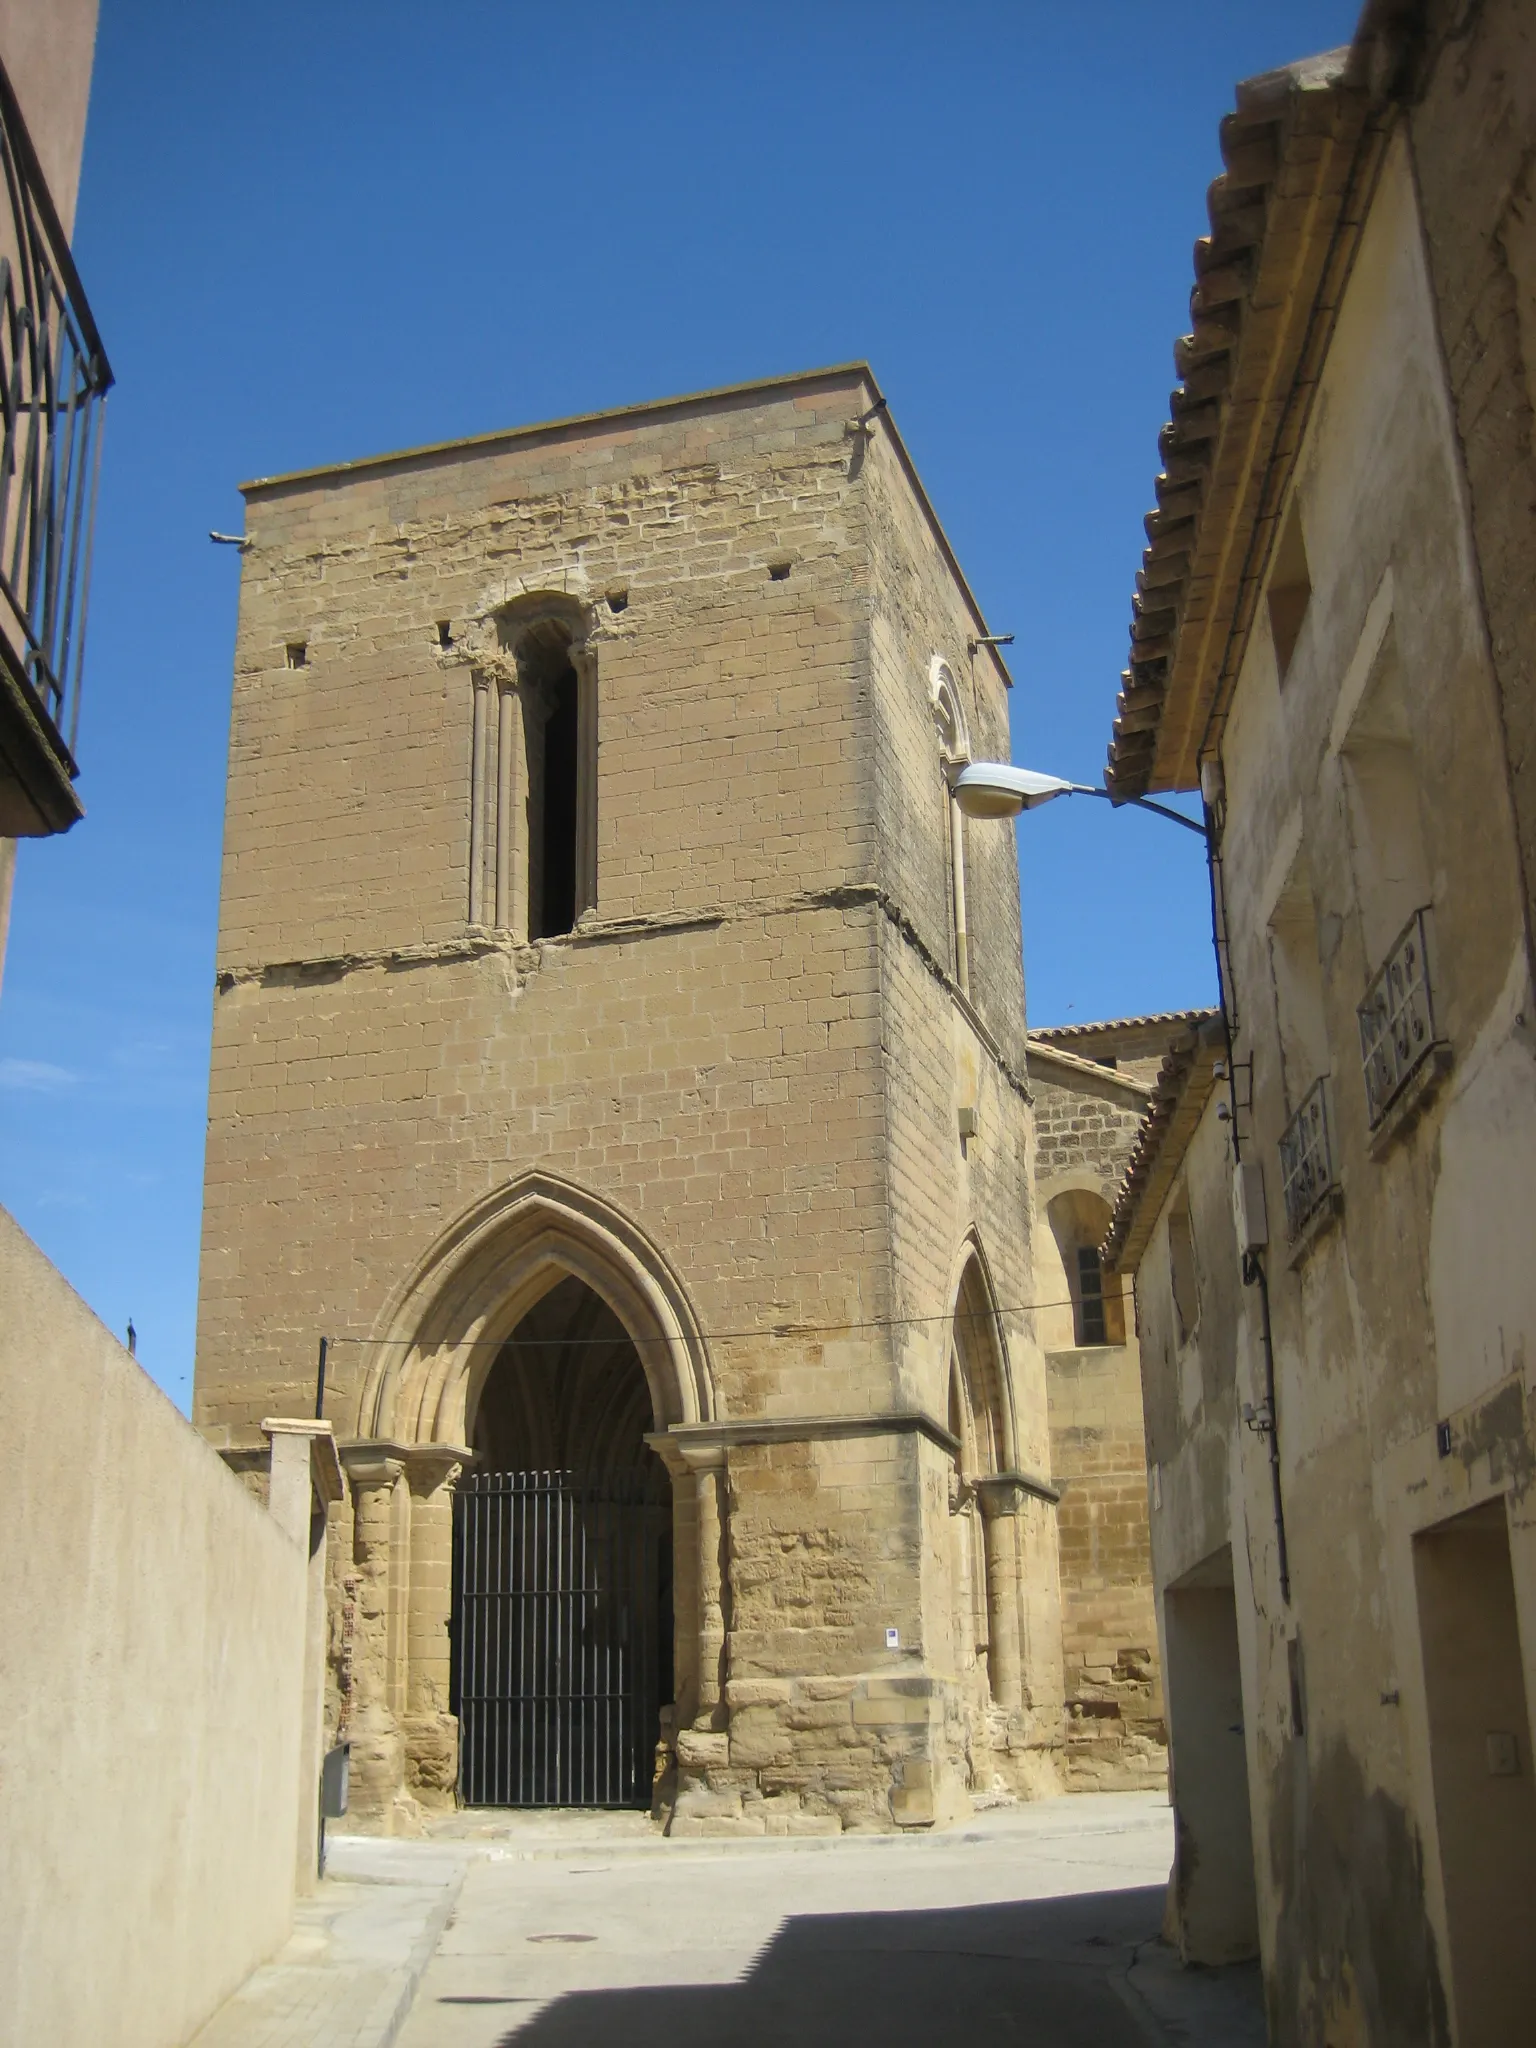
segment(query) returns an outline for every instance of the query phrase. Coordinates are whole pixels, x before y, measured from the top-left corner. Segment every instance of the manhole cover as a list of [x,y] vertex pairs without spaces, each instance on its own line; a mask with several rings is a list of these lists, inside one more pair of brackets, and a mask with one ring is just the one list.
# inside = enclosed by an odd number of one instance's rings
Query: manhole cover
[[576,1944],[594,1941],[597,1937],[587,1933],[556,1932],[536,1934],[525,1938],[529,1943],[542,1944],[555,1943]]

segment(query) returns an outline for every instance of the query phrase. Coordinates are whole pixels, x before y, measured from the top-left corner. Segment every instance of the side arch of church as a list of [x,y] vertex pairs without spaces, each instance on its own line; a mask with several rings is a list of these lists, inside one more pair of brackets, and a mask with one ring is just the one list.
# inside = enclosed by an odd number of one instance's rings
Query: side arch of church
[[991,1432],[987,1442],[989,1468],[993,1470],[1013,1469],[1017,1462],[1018,1429],[1012,1365],[992,1270],[978,1226],[966,1231],[951,1263],[948,1291],[951,1355],[958,1353],[967,1378],[967,1391],[988,1419]]
[[[971,1792],[1035,1794],[1050,1787],[1033,1701],[1028,1649],[1031,1639],[1031,1585],[1041,1549],[1053,1541],[1054,1490],[1047,1475],[1022,1470],[1012,1360],[990,1265],[980,1231],[972,1227],[961,1241],[951,1268],[946,1363],[948,1425],[957,1442],[949,1488],[949,1558],[952,1656]],[[1054,1695],[1054,1673],[1045,1673],[1044,1691]]]

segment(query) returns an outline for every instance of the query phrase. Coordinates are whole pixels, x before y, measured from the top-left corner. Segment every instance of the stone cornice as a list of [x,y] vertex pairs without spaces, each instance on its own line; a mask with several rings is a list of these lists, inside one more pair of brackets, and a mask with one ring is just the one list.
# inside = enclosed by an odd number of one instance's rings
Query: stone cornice
[[1090,1081],[1110,1092],[1118,1089],[1131,1098],[1131,1105],[1143,1109],[1153,1092],[1151,1083],[1141,1081],[1092,1060],[1030,1037],[1027,1045],[1027,1063],[1032,1073],[1037,1065],[1057,1068],[1063,1077],[1062,1085]]
[[224,996],[241,987],[301,987],[321,985],[367,971],[396,972],[501,957],[525,973],[537,972],[545,948],[582,948],[719,929],[733,923],[869,905],[877,907],[959,1009],[1008,1087],[1025,1101],[1031,1100],[1027,1077],[1019,1073],[975,1006],[928,947],[905,909],[876,882],[852,882],[730,905],[703,905],[691,910],[609,919],[587,916],[568,934],[522,943],[508,932],[481,925],[468,926],[450,938],[395,948],[359,949],[274,962],[225,962],[216,973],[216,992]]
[[952,1456],[959,1454],[960,1442],[945,1426],[923,1411],[892,1411],[883,1414],[748,1418],[676,1425],[646,1438],[656,1448],[667,1445],[687,1454],[690,1448],[836,1440],[915,1433],[922,1435]]
[[1017,1511],[1024,1498],[1036,1498],[1053,1507],[1059,1504],[1065,1489],[1040,1475],[1023,1470],[1011,1470],[1003,1472],[976,1476],[969,1482],[982,1501],[984,1512],[992,1517]]

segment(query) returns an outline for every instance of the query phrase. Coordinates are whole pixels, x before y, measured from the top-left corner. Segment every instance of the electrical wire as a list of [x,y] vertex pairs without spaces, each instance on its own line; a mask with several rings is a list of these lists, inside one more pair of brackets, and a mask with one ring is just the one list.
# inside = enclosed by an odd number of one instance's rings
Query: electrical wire
[[[933,1315],[877,1318],[865,1321],[822,1324],[791,1324],[762,1328],[699,1333],[712,1343],[745,1339],[838,1336],[865,1330],[877,1330],[965,1320],[987,1324],[1002,1316],[1030,1313],[1044,1309],[1076,1307],[1074,1299],[1068,1298],[977,1310],[958,1309]],[[567,1349],[582,1345],[610,1346],[621,1339],[610,1337],[572,1338],[530,1338],[510,1337],[470,1339],[452,1346],[456,1349],[486,1347],[499,1349],[511,1342],[530,1348]],[[378,1337],[344,1335],[327,1337],[328,1345],[415,1346],[420,1340],[415,1337]],[[623,1338],[637,1345],[648,1343],[669,1344],[675,1340],[666,1336],[634,1337],[626,1330]]]

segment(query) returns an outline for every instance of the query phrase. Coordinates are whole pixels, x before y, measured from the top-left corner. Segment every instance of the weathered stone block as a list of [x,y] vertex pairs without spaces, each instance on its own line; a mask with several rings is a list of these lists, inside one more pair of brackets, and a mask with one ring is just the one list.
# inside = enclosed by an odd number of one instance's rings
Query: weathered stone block
[[702,1771],[714,1766],[726,1766],[729,1762],[729,1734],[723,1731],[707,1731],[685,1728],[678,1732],[675,1742],[675,1751],[679,1767],[687,1770]]
[[725,1688],[726,1703],[733,1709],[780,1705],[790,1700],[794,1688],[788,1679],[732,1678]]

